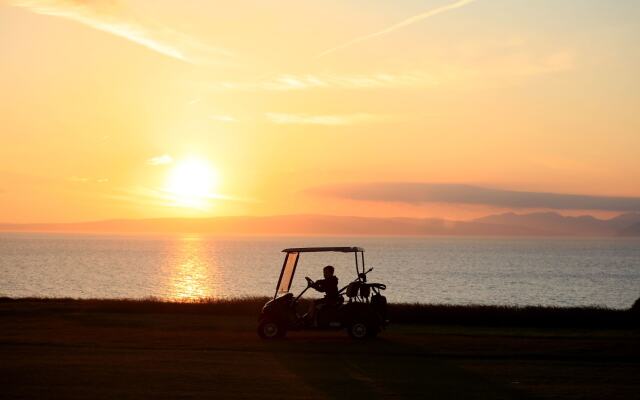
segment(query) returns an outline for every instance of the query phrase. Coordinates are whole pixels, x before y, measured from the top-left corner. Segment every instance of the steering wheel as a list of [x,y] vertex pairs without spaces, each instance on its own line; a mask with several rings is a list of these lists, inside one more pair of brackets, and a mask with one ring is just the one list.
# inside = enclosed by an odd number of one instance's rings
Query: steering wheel
[[307,277],[305,277],[306,281],[307,281],[307,285],[310,287],[313,286],[314,282],[311,278]]

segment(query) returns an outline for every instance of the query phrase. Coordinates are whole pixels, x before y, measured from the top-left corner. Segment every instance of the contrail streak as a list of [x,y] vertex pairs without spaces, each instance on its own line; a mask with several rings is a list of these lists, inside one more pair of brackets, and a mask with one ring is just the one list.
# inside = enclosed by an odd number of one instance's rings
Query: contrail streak
[[316,58],[323,57],[334,52],[371,39],[377,37],[382,36],[420,21],[445,12],[465,6],[476,1],[477,0],[461,0],[454,3],[436,8],[408,18],[400,22],[380,31],[359,37],[338,46],[333,47],[318,54]]
[[10,0],[9,4],[27,9],[35,13],[69,19],[100,31],[106,32],[125,39],[163,55],[186,62],[196,64],[223,64],[229,60],[231,54],[223,49],[212,47],[202,43],[182,33],[171,30],[145,18],[134,15],[125,7],[121,7],[116,0]]

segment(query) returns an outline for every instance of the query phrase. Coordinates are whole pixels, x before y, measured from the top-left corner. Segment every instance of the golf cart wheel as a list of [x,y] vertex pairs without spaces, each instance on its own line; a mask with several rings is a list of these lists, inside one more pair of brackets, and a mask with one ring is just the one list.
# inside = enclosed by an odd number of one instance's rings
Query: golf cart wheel
[[283,326],[277,322],[273,320],[265,320],[260,322],[257,331],[260,338],[269,340],[270,339],[276,339],[281,338],[285,336],[286,332]]
[[349,325],[347,329],[349,335],[352,339],[361,340],[374,337],[377,333],[376,329],[372,325],[367,323],[363,321],[355,321]]

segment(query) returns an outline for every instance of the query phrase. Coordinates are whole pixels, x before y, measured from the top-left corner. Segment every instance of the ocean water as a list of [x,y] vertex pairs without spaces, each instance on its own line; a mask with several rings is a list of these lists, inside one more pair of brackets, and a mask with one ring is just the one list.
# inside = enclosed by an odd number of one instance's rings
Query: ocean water
[[[180,236],[125,236],[0,233],[0,296],[19,297],[34,296],[88,298],[140,298],[193,299],[210,297],[273,296],[283,260],[282,248],[308,246],[364,246],[366,265],[375,267],[368,280],[387,284],[386,296],[390,301],[457,304],[472,304],[581,306],[594,305],[627,309],[640,294],[640,239],[624,238],[473,238],[415,237],[213,237],[188,235]],[[323,265],[334,264],[341,286],[356,278],[353,254],[331,253],[302,254],[292,289],[296,293],[305,285],[304,277],[321,278]]]

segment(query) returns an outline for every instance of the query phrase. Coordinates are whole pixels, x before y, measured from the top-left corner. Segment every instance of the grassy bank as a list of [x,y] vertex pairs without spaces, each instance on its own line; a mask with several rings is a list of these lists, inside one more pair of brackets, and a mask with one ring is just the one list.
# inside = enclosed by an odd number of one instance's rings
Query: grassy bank
[[[479,326],[501,326],[567,328],[576,327],[609,329],[614,328],[631,328],[640,326],[640,315],[636,312],[595,307],[573,307],[569,308],[540,306],[517,307],[513,306],[478,305],[453,305],[396,303],[388,305],[390,321],[395,324],[421,324]],[[257,316],[263,304],[267,301],[267,297],[249,297],[232,299],[208,299],[186,302],[165,301],[158,299],[82,299],[60,298],[0,298],[0,314],[28,312],[32,314],[58,312],[136,313],[167,313],[227,315],[249,317]],[[308,306],[302,301],[299,308],[304,311]]]
[[627,328],[632,312],[592,308],[580,309],[533,307],[528,308],[392,304],[390,310],[395,322],[376,340],[355,343],[343,332],[293,332],[283,341],[262,341],[256,334],[256,315],[265,299],[210,300],[193,303],[183,303],[143,300],[5,299],[0,300],[0,398],[105,399],[190,399],[213,398],[236,399],[406,399],[422,398],[445,399],[511,399],[534,398],[607,400],[635,398],[640,391],[640,363],[639,330]]

